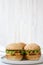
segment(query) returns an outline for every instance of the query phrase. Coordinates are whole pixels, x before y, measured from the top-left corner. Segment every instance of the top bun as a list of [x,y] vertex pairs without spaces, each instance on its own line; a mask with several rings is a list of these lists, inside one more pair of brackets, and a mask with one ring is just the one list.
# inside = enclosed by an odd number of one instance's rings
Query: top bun
[[31,44],[27,44],[24,48],[24,50],[40,50],[40,46],[35,43],[29,43]]
[[7,45],[6,49],[9,50],[22,50],[24,48],[25,44],[25,43],[20,42],[18,43],[12,43]]

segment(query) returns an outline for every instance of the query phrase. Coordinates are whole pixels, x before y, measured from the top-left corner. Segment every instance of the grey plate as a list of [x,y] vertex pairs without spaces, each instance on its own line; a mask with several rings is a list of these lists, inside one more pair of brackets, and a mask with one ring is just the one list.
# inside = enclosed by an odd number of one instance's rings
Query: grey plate
[[34,61],[25,60],[19,61],[14,61],[6,59],[5,56],[1,57],[1,61],[4,63],[9,64],[38,64],[43,63],[43,55],[40,56],[42,57],[38,60]]

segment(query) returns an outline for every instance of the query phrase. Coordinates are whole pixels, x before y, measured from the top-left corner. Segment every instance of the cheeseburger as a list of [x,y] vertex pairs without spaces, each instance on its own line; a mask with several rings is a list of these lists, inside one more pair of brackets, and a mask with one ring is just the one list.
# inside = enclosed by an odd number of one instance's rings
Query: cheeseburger
[[40,46],[35,43],[29,43],[31,44],[27,44],[24,48],[26,55],[25,53],[25,58],[29,60],[38,60],[39,59],[41,55],[41,51]]
[[8,44],[6,48],[6,58],[12,60],[22,60],[23,59],[24,49],[25,44],[23,43],[16,43],[14,44],[13,42],[12,44]]

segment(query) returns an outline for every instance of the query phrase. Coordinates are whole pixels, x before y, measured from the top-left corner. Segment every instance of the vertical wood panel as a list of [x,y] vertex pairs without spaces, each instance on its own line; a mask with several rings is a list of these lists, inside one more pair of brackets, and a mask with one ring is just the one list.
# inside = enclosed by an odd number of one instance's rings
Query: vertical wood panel
[[0,40],[2,44],[6,44],[11,42],[15,42],[24,41],[28,43],[28,42],[33,41],[38,42],[42,47],[43,39],[43,28],[42,30],[43,26],[43,0],[0,0]]

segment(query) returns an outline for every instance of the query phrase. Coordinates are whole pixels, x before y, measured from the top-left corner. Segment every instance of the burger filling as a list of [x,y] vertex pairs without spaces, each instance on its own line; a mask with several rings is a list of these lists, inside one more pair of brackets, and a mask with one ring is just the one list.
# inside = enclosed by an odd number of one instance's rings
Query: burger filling
[[33,55],[40,54],[40,50],[28,50],[27,49],[26,54]]
[[26,54],[33,55],[40,54],[40,50],[25,50],[27,51],[23,50],[6,50],[6,54],[11,55],[28,55]]
[[24,50],[6,50],[6,54],[13,55],[23,55],[24,54]]

